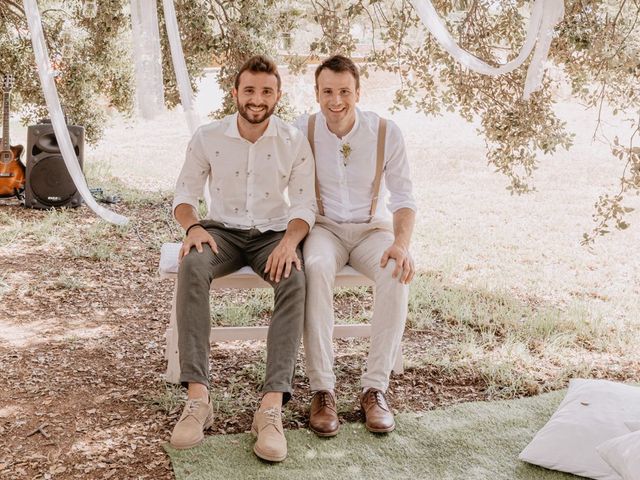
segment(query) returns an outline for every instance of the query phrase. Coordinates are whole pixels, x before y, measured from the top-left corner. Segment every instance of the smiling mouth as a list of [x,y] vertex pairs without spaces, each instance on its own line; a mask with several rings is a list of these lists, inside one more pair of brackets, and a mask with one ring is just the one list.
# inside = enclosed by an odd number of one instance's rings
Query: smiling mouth
[[266,107],[262,106],[264,107],[247,106],[247,109],[253,112],[257,113],[261,113],[266,110]]
[[329,107],[329,110],[334,113],[339,113],[345,110],[345,107],[335,108],[333,108]]

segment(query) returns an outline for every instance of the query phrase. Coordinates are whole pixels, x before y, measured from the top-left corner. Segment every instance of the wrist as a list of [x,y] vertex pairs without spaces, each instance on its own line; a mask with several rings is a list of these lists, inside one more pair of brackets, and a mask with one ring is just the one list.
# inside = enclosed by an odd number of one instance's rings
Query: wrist
[[190,231],[194,228],[199,227],[204,229],[204,227],[200,222],[196,222],[188,227],[187,228],[185,231],[185,237],[187,237],[188,236]]
[[280,245],[285,248],[290,249],[294,249],[297,247],[297,243],[290,238],[284,236],[280,242]]
[[401,239],[395,239],[394,241],[394,245],[399,248],[403,250],[408,251],[409,249],[409,242]]

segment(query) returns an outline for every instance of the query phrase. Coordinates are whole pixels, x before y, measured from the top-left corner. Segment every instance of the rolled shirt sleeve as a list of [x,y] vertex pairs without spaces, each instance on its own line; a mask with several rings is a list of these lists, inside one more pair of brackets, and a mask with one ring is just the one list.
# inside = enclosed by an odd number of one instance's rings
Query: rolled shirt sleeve
[[317,208],[315,194],[315,168],[313,155],[307,139],[305,135],[300,135],[300,144],[294,160],[288,186],[288,193],[290,204],[289,217],[289,221],[297,218],[303,220],[308,224],[310,229],[314,226]]
[[179,204],[189,204],[198,210],[198,201],[203,195],[205,184],[211,172],[211,167],[204,153],[202,142],[202,130],[200,127],[196,132],[188,144],[184,163],[177,180],[172,210],[175,216],[175,210]]
[[389,193],[387,208],[393,213],[402,208],[408,208],[416,212],[417,206],[413,195],[409,164],[404,141],[401,130],[394,122],[389,120],[388,123],[386,143],[387,147],[386,155],[387,159],[385,166],[385,186]]

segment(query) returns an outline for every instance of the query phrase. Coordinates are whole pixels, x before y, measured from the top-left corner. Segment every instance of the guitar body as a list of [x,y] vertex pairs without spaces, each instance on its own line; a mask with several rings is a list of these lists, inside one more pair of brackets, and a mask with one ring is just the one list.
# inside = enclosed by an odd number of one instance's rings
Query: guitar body
[[14,83],[13,75],[5,74],[2,83],[3,103],[2,136],[0,140],[0,197],[10,197],[15,196],[20,198],[25,186],[25,166],[21,161],[21,157],[24,149],[21,145],[11,147],[9,133],[9,102],[10,92]]
[[16,146],[11,146],[9,150],[0,151],[0,198],[19,196],[24,189],[25,185],[25,167],[21,160],[24,149],[21,144]]

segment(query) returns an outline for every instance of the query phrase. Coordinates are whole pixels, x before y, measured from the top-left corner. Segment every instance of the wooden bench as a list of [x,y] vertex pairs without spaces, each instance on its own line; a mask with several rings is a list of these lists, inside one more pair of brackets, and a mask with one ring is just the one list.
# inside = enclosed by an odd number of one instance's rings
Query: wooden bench
[[[180,374],[176,309],[178,258],[181,243],[164,243],[161,248],[161,254],[159,272],[161,279],[175,279],[175,283],[169,324],[166,334],[166,344],[165,357],[167,361],[166,381],[173,383],[179,383]],[[214,279],[211,286],[212,290],[229,288],[236,289],[271,288],[270,284],[265,281],[248,266],[226,276]],[[211,327],[210,342],[220,342],[242,340],[267,340],[268,326],[240,327]],[[336,275],[335,287],[373,286],[373,282],[347,265]],[[346,324],[334,326],[333,338],[370,337],[371,328],[369,324]],[[403,372],[403,365],[402,350],[400,349],[393,368],[394,372],[398,374]]]

